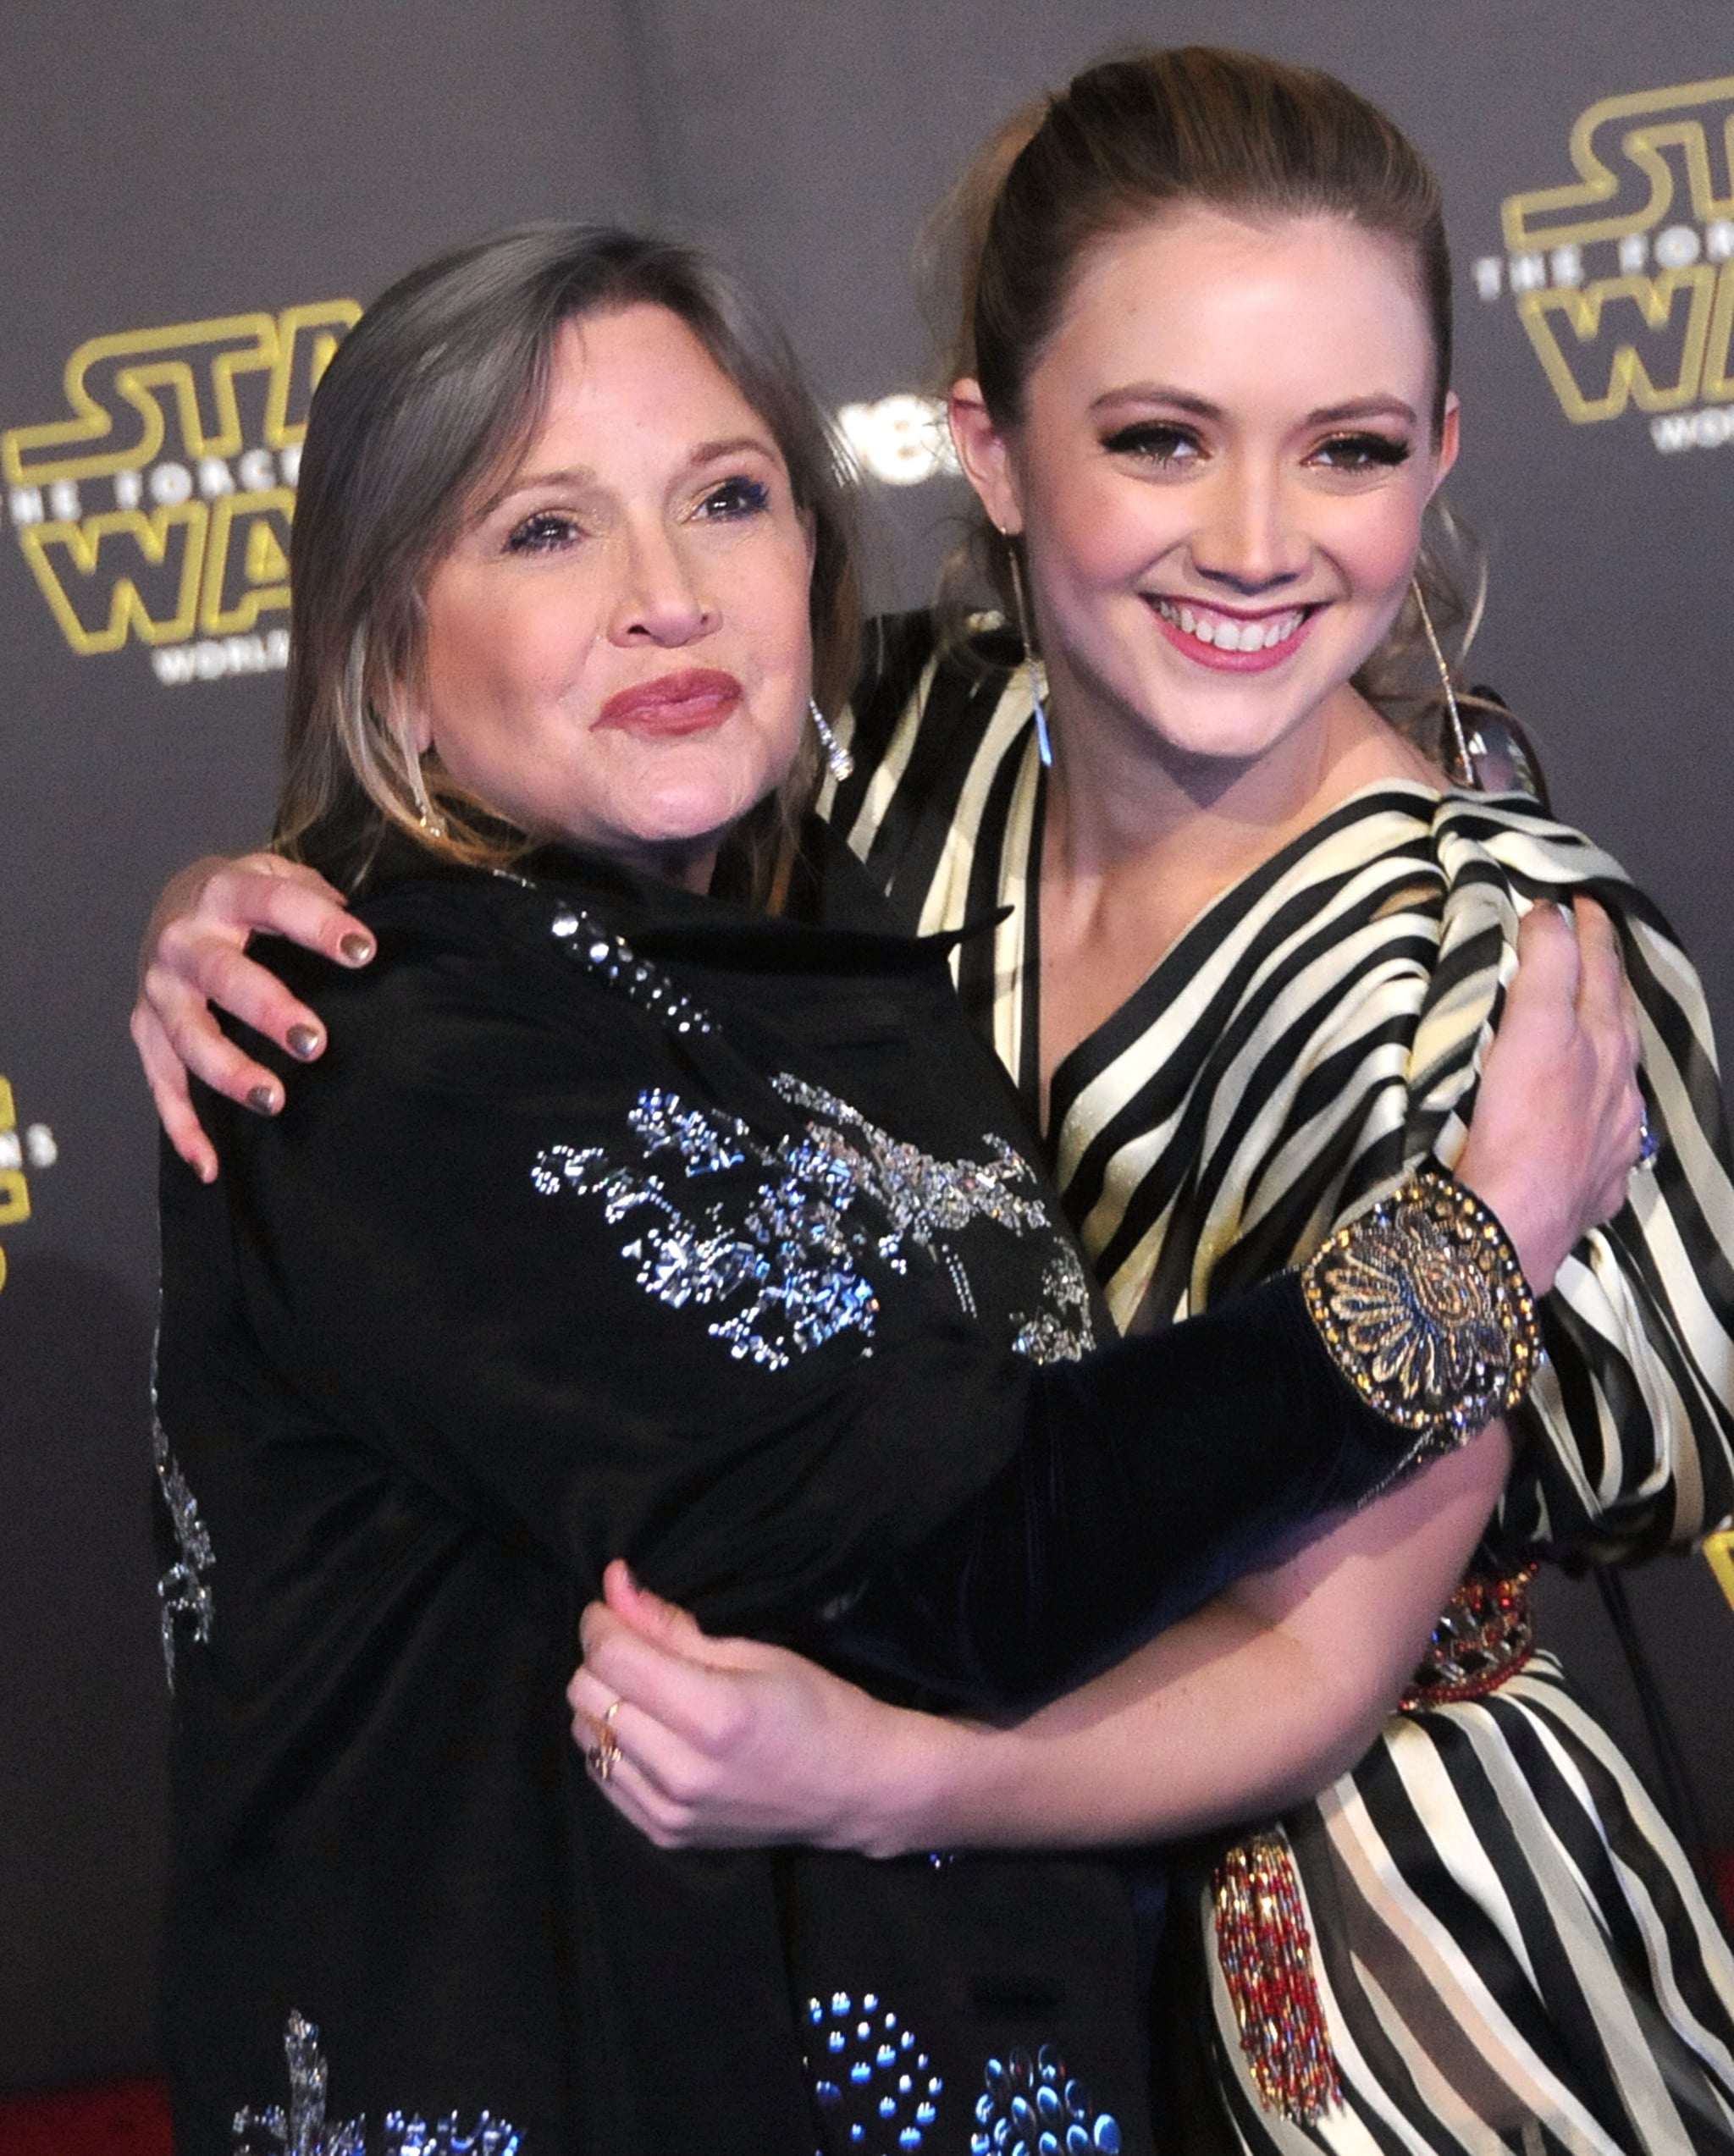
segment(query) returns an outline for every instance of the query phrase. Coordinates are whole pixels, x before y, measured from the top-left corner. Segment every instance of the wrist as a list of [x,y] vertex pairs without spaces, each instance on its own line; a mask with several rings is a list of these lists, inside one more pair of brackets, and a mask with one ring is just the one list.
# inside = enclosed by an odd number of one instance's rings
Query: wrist
[[1414,1175],[1384,1199],[1332,1236],[1302,1268],[1300,1280],[1308,1315],[1338,1370],[1380,1418],[1422,1441],[1410,1465],[1437,1449],[1449,1449],[1521,1403],[1543,1355],[1533,1296],[1515,1248],[1498,1217],[1469,1186],[1439,1169]]
[[1496,1218],[1515,1252],[1534,1293],[1543,1295],[1549,1292],[1559,1269],[1577,1239],[1575,1221],[1564,1216],[1559,1177],[1547,1173],[1541,1163],[1484,1161],[1477,1155],[1472,1128],[1470,1139],[1454,1172],[1455,1180],[1471,1192]]
[[881,1860],[946,1846],[958,1838],[958,1819],[953,1799],[964,1755],[982,1734],[970,1725],[912,1710],[887,1708],[876,1702],[878,1721],[848,1764],[846,1789],[825,1844]]

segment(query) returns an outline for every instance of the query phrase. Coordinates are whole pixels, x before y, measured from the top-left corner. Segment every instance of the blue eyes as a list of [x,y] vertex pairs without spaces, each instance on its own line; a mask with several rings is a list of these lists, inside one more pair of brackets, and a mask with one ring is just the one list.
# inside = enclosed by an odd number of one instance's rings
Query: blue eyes
[[[583,539],[588,530],[582,518],[564,510],[539,510],[522,518],[508,533],[503,549],[507,554],[521,555],[556,553]],[[763,482],[742,475],[732,475],[703,494],[689,514],[700,522],[736,522],[763,514],[772,505],[771,488]]]

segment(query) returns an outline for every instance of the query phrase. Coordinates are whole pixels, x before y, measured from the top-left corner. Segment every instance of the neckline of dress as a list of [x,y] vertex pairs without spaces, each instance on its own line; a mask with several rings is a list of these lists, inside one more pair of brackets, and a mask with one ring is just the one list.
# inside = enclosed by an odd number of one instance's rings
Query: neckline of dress
[[[1430,804],[1433,810],[1462,790],[1394,775],[1370,781],[1344,797],[1310,824],[1209,899],[1169,942],[1125,998],[1056,1062],[1047,1081],[1047,1112],[1041,1133],[1050,1168],[1058,1159],[1060,1138],[1072,1106],[1118,1050],[1104,1053],[1105,1036],[1124,1030],[1129,1014],[1139,1013],[1157,993],[1159,983],[1178,968],[1207,927],[1237,896],[1251,908],[1325,836],[1351,825],[1378,802],[1398,796],[1416,805]],[[1027,1012],[1039,1032],[1041,1018],[1039,915],[1041,880],[1037,860],[1025,882],[1034,896],[1035,935],[1026,925],[1022,957]],[[1038,811],[1035,822],[1035,845],[1041,845],[1047,773],[1039,774]],[[1135,1018],[1137,1032],[1148,1031],[1149,1020]],[[1053,1110],[1057,1099],[1066,1105],[1058,1116]]]

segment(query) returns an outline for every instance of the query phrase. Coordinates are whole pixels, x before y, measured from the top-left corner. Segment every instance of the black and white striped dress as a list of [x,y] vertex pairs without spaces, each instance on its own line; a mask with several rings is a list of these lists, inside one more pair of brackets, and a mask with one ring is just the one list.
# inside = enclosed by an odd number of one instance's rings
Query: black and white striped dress
[[[1519,1460],[1479,1563],[1491,1575],[1563,1551],[1632,1556],[1697,1537],[1734,1510],[1734,1188],[1713,1048],[1700,984],[1662,919],[1609,857],[1521,797],[1466,795],[1396,780],[1361,790],[1208,907],[1123,1006],[1062,1062],[1052,1080],[1048,1147],[1067,1205],[1120,1326],[1177,1321],[1231,1288],[1297,1260],[1416,1160],[1457,1157],[1522,910],[1535,899],[1587,889],[1613,914],[1643,1013],[1645,1092],[1665,1150],[1619,1217],[1578,1247],[1546,1306],[1549,1365],[1522,1418]],[[1734,1962],[1674,1839],[1633,1771],[1541,1651],[1447,1702],[1436,1696],[1393,1715],[1361,1765],[1273,1831],[1307,1929],[1295,1933],[1328,2028],[1339,2094],[1311,2123],[1260,2102],[1217,1952],[1207,1952],[1217,2084],[1240,2144],[1255,2151],[1734,2151]],[[926,618],[886,623],[850,730],[855,773],[826,797],[829,814],[911,924],[929,931],[1013,909],[958,953],[958,988],[1033,1106],[1036,1088],[1037,909],[1043,784],[1017,646],[1000,632],[977,639],[978,665],[938,660]]]

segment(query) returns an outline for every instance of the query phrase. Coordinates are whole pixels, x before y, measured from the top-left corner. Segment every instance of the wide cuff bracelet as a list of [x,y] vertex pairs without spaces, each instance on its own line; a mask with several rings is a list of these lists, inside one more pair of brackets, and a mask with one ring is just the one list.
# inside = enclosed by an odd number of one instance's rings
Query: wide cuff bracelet
[[1534,1300],[1514,1250],[1495,1216],[1466,1188],[1441,1172],[1424,1172],[1330,1238],[1303,1267],[1301,1279],[1308,1311],[1334,1360],[1367,1403],[1392,1425],[1445,1444],[1455,1443],[1521,1402],[1543,1355]]

